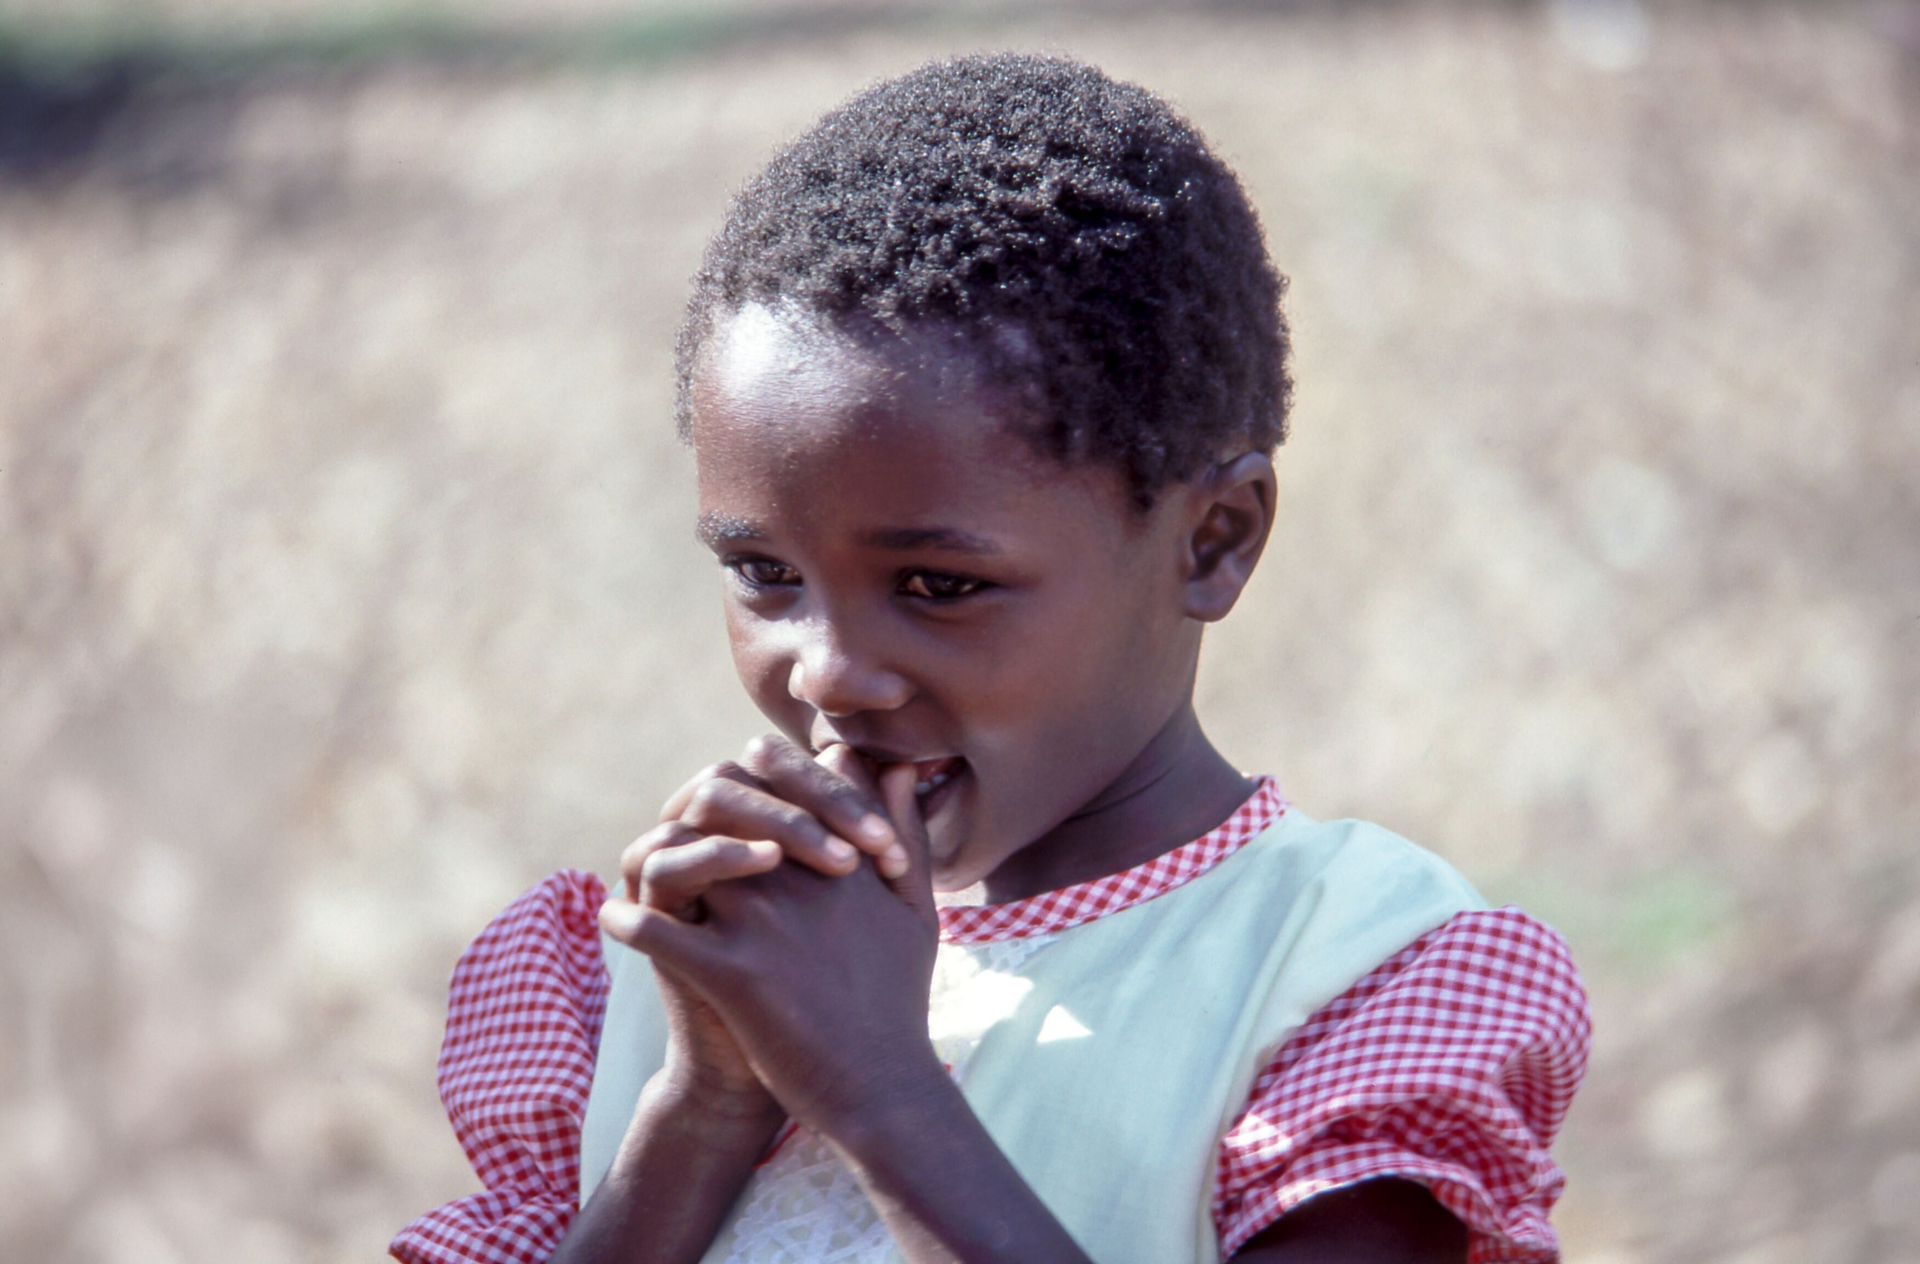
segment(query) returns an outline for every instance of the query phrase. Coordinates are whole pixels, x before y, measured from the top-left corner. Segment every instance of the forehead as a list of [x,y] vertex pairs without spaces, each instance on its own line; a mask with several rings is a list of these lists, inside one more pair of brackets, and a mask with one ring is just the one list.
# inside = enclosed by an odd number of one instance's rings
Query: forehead
[[855,338],[812,321],[750,305],[718,328],[693,377],[690,435],[696,456],[703,514],[725,518],[882,519],[895,526],[928,519],[1008,522],[1061,514],[1118,517],[1125,505],[1118,475],[1103,468],[1071,468],[1042,454],[1010,422],[971,354],[953,339],[939,336]]

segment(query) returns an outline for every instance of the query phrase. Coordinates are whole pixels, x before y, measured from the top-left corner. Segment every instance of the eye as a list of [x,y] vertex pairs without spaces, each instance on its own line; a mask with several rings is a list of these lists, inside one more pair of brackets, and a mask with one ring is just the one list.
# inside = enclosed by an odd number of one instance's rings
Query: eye
[[951,601],[971,595],[990,586],[986,581],[944,572],[922,570],[907,573],[901,580],[900,591],[905,595],[931,601]]
[[763,557],[740,556],[723,559],[722,565],[736,575],[743,583],[752,588],[771,588],[797,585],[802,581],[799,572],[790,565]]

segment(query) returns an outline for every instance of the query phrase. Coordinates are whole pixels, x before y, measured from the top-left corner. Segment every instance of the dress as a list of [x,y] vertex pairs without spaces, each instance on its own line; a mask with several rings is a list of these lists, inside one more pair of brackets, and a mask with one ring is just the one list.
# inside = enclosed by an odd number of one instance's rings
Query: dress
[[[1249,802],[1209,835],[1127,872],[1012,904],[943,910],[941,970],[956,960],[992,985],[1021,974],[1042,992],[986,1022],[1002,1052],[975,1056],[980,1031],[941,1030],[936,978],[935,1041],[996,1139],[1096,1259],[1224,1258],[1300,1201],[1327,1188],[1385,1174],[1419,1180],[1468,1225],[1474,1260],[1552,1260],[1558,1247],[1546,1216],[1563,1183],[1547,1152],[1583,1070],[1589,1034],[1584,992],[1559,936],[1515,909],[1489,910],[1438,860],[1373,826],[1305,821],[1266,780]],[[441,1066],[442,1099],[488,1190],[439,1209],[404,1229],[392,1249],[403,1261],[543,1261],[573,1216],[589,1096],[631,1101],[593,1072],[609,980],[593,917],[604,891],[590,875],[557,874],[521,898],[478,939],[456,970]],[[1262,905],[1252,878],[1307,853],[1404,869],[1427,894],[1413,933],[1384,924],[1349,977],[1320,971],[1258,1009],[1267,1028],[1234,1023],[1231,1038],[1200,1037],[1253,1058],[1239,1070],[1194,1064],[1190,1049],[1171,1064],[1216,1095],[1182,1117],[1185,1099],[1161,1100],[1164,1079],[1092,1096],[1070,1129],[1020,1128],[1036,1112],[996,1108],[995,1086],[1042,1074],[1031,1055],[1101,1047],[1075,1015],[1089,1015],[1097,1032],[1144,1026],[1087,989],[1109,972],[1128,996],[1155,976],[1123,961],[1113,972],[1079,970],[1062,1006],[1046,990],[1097,946],[1157,918],[1175,929],[1153,941],[1151,962],[1194,937]],[[865,1261],[889,1256],[870,1219],[819,1220],[821,1204],[858,1196],[823,1144],[803,1134],[786,1138],[757,1173],[710,1259]],[[1151,1138],[1184,1127],[1202,1146],[1182,1179],[1148,1183],[1167,1190],[1170,1242],[1132,1255],[1132,1237],[1099,1242],[1095,1221],[1075,1219],[1077,1197],[1127,1204],[1131,1161],[1090,1173],[1090,1189],[1075,1189],[1076,1165],[1046,1152],[1050,1136],[1087,1134],[1095,1150],[1141,1155],[1158,1148],[1124,1140],[1144,1120]],[[1310,934],[1326,917],[1288,921],[1308,963],[1341,955]],[[1275,902],[1339,907],[1323,884]],[[1179,1215],[1194,1200],[1201,1241],[1189,1250]],[[621,1049],[633,1043],[625,1001],[614,1008]],[[1190,959],[1176,993],[1203,992]],[[1097,1063],[1086,1063],[1048,1091],[1077,1085]],[[589,1138],[588,1185],[606,1160]],[[808,1231],[768,1236],[784,1215]],[[1220,1008],[1202,1003],[1172,1031]],[[1254,961],[1289,959],[1254,945]]]

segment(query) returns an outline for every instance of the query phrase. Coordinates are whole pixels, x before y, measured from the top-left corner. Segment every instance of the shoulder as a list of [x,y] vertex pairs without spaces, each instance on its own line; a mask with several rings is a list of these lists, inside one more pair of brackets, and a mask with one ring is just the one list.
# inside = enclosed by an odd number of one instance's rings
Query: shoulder
[[1394,953],[1342,995],[1315,1013],[1281,1051],[1271,1070],[1280,1074],[1312,1056],[1336,1060],[1375,1045],[1381,1058],[1393,1057],[1392,1047],[1409,1041],[1423,1048],[1447,1047],[1449,1065],[1457,1069],[1463,1060],[1484,1069],[1500,1066],[1522,1051],[1551,1056],[1530,1066],[1572,1089],[1583,1072],[1591,1031],[1587,992],[1567,944],[1557,931],[1513,906],[1462,911]]
[[1316,1021],[1384,991],[1445,991],[1475,998],[1474,1010],[1524,1004],[1573,1028],[1584,1024],[1588,999],[1566,940],[1553,928],[1512,905],[1492,909],[1477,889],[1442,857],[1380,825],[1360,820],[1315,821],[1291,809],[1260,841],[1278,858],[1292,852],[1312,868],[1329,909],[1357,919],[1375,916],[1384,909],[1416,904],[1441,913],[1419,934],[1405,939],[1346,994],[1316,1017]]
[[1283,815],[1246,848],[1270,864],[1306,867],[1320,883],[1384,903],[1413,898],[1451,902],[1461,909],[1484,909],[1487,903],[1469,881],[1440,856],[1381,825],[1358,819],[1315,820],[1291,805]]
[[1468,881],[1437,855],[1380,826],[1356,820],[1316,821],[1293,807],[1220,868],[1207,899],[1206,915],[1246,948],[1273,962],[1274,1014],[1287,1030],[1397,953],[1463,912],[1485,910],[1486,902]]
[[1548,1153],[1586,1068],[1591,1031],[1586,992],[1565,942],[1556,931],[1515,908],[1463,910],[1406,945],[1309,1018],[1257,1077],[1243,1113],[1222,1147],[1217,1215],[1223,1238],[1237,1245],[1314,1192],[1386,1175],[1424,1183],[1473,1233],[1478,1258],[1550,1261],[1558,1248],[1547,1216],[1565,1181]]

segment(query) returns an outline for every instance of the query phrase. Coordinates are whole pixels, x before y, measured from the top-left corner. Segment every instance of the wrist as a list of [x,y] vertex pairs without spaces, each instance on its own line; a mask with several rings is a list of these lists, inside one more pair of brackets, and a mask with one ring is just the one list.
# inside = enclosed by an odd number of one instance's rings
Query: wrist
[[681,1068],[669,1066],[656,1073],[645,1085],[615,1160],[569,1229],[553,1261],[650,1260],[696,1260],[703,1257],[730,1208],[778,1130],[783,1115],[778,1107],[735,1093],[717,1093]]
[[785,1119],[785,1111],[758,1080],[743,1082],[700,1066],[671,1059],[647,1083],[642,1097],[650,1101],[653,1109],[667,1116],[698,1121],[703,1127],[722,1126],[743,1130],[776,1129]]
[[956,1085],[929,1045],[922,1055],[918,1050],[881,1069],[863,1081],[849,1103],[815,1128],[858,1166],[878,1161],[901,1145],[911,1146],[956,1110],[970,1112]]
[[910,1258],[955,1261],[1065,1261],[1087,1264],[1087,1257],[1001,1151],[951,1077],[930,1054],[926,1063],[894,1080],[888,1092],[872,1095],[828,1137]]

